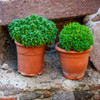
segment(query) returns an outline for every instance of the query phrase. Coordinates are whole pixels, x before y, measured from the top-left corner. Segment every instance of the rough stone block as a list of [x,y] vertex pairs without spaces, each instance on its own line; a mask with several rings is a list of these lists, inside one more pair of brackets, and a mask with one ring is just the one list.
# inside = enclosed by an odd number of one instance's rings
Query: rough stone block
[[97,16],[92,19],[92,21],[100,21],[100,14],[97,15]]
[[55,94],[52,99],[53,100],[75,100],[74,94],[71,92],[64,92],[60,94]]
[[38,93],[33,93],[35,92],[31,93],[33,92],[29,93],[28,93],[24,95],[22,95],[18,98],[21,100],[33,100],[40,97],[42,95]]
[[23,89],[18,89],[20,88],[15,87],[12,85],[2,85],[4,86],[0,86],[0,91],[2,91],[4,96],[7,96],[19,94],[25,92]]
[[93,64],[95,68],[99,71],[100,71],[100,23],[98,24],[97,24],[91,28],[91,29],[93,36],[94,40],[94,44],[93,49],[90,54],[90,60]]
[[97,12],[95,14],[89,15],[84,18],[84,21],[87,27],[88,26],[89,27],[92,33],[94,40],[93,50],[90,52],[90,60],[93,64],[95,68],[99,71],[100,71],[100,7]]
[[89,93],[86,91],[84,91],[80,92],[76,91],[74,92],[75,98],[75,100],[88,100],[89,99],[90,100],[94,95],[94,93]]
[[42,16],[48,19],[70,18],[70,17],[83,16],[88,14],[95,13],[99,7],[100,5],[100,0],[0,0],[0,25],[5,25],[9,24],[12,20],[22,18],[31,14],[36,14],[40,16]]

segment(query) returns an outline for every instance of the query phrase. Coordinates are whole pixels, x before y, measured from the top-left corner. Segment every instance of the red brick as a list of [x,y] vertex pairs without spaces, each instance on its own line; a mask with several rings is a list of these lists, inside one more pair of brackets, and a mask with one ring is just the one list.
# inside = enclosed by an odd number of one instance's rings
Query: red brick
[[100,97],[96,97],[95,100],[100,100]]
[[91,86],[89,87],[91,91],[92,90],[100,89],[100,85],[96,86]]
[[51,97],[51,95],[49,91],[45,91],[43,95],[45,99],[46,98]]
[[16,100],[13,98],[0,98],[0,100]]
[[62,87],[61,86],[58,82],[55,87],[58,89]]

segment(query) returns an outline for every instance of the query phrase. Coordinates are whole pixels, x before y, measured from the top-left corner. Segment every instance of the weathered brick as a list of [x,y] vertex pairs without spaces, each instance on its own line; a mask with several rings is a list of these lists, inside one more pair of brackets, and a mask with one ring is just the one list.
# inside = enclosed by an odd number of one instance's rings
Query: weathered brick
[[60,84],[58,83],[56,83],[56,87],[55,85],[56,89],[58,89],[62,88]]
[[45,91],[43,94],[43,97],[46,98],[51,97],[51,95],[49,91]]
[[100,89],[100,85],[96,86],[89,86],[90,90],[93,90]]
[[95,100],[100,100],[100,97],[96,97]]
[[13,98],[0,98],[0,100],[16,100]]

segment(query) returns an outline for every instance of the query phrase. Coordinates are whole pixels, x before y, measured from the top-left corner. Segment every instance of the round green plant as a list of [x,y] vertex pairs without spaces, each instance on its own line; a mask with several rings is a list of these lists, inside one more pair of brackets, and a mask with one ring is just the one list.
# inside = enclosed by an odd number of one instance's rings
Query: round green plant
[[93,37],[90,30],[89,29],[89,28],[84,25],[82,25],[76,22],[72,22],[74,23],[70,23],[69,25],[65,26],[64,27],[60,33],[59,38],[59,44],[60,42],[59,47],[61,48],[67,50],[65,51],[70,51],[71,50],[80,52],[88,50],[92,46],[94,41],[93,38]]
[[34,47],[36,47],[42,45],[51,45],[56,37],[57,31],[56,25],[53,22],[46,19],[41,16],[31,15],[23,19],[24,18],[18,19],[13,20],[8,26],[9,32],[9,33],[12,38],[13,39],[24,46],[29,47],[29,46]]

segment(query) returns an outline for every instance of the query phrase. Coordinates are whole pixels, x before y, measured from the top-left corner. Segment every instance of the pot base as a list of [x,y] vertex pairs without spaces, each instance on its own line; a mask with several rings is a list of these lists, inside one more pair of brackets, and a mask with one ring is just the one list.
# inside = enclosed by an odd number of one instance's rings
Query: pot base
[[68,75],[67,73],[63,72],[65,78],[69,79],[74,80],[82,79],[84,77],[84,73],[80,74],[74,74]]
[[26,76],[31,76],[32,77],[42,74],[42,72],[41,72],[37,74],[29,74],[22,72],[18,71],[21,75]]

